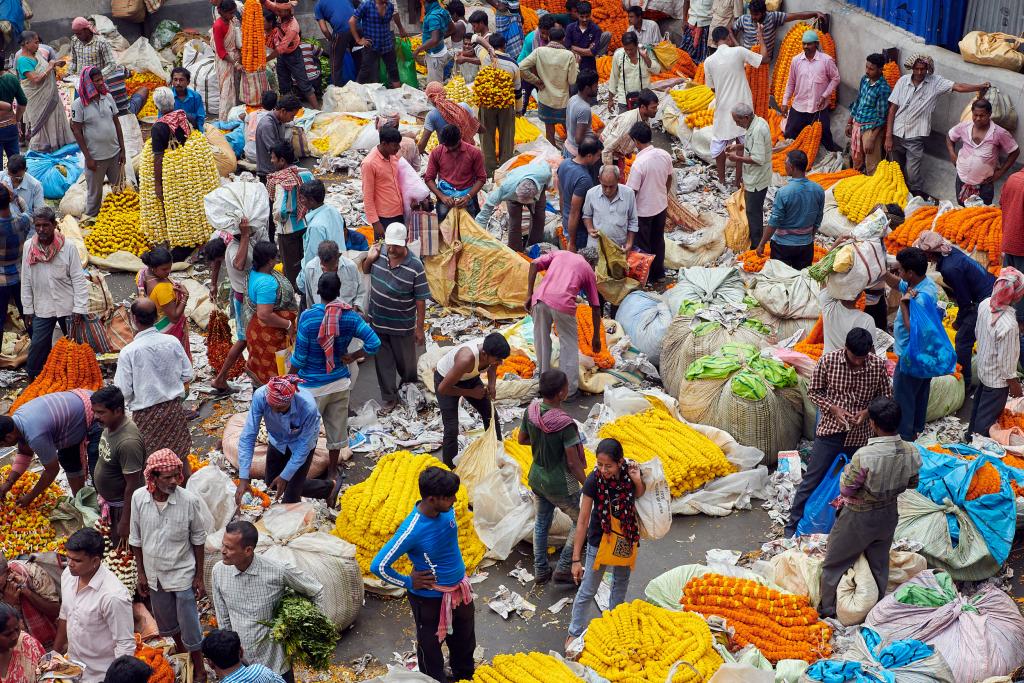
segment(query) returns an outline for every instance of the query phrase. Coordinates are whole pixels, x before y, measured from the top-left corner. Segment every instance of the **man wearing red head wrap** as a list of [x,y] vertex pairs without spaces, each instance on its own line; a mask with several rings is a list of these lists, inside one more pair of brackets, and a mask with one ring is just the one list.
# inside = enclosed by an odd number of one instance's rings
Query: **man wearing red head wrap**
[[1012,267],[1003,267],[992,288],[992,295],[978,305],[976,329],[977,339],[977,351],[975,365],[979,385],[974,398],[972,413],[967,435],[975,433],[988,437],[990,429],[1004,410],[1008,397],[1022,397],[1022,387],[1017,375],[1017,368],[1020,355],[1021,313],[1014,310],[1014,306],[1024,298],[1024,274]]
[[194,681],[205,682],[206,678],[201,647],[203,636],[195,600],[205,594],[203,575],[205,532],[199,496],[180,486],[183,478],[182,461],[172,450],[164,448],[156,451],[148,457],[144,471],[145,487],[136,490],[131,499],[129,544],[132,548],[138,569],[138,592],[143,597],[148,597],[161,635],[173,637],[178,652],[189,652],[195,673]]

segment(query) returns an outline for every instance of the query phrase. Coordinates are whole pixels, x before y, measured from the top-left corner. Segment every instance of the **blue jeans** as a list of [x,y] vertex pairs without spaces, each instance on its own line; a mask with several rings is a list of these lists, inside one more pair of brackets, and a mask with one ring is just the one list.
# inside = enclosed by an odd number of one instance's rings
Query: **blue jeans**
[[0,128],[0,148],[6,155],[8,163],[11,157],[20,153],[18,125],[11,125]]
[[902,415],[899,425],[899,433],[902,439],[909,441],[914,441],[924,428],[927,409],[929,399],[931,378],[919,378],[903,374],[898,364],[893,379],[893,398],[900,406],[902,410]]
[[[451,209],[442,202],[437,200],[436,207],[436,211],[439,223],[443,223]],[[479,203],[477,198],[473,197],[464,208],[469,213],[471,217],[475,218],[480,211]]]
[[534,490],[536,515],[534,534],[534,561],[535,573],[539,576],[545,573],[549,570],[547,551],[549,531],[554,518],[556,508],[565,513],[572,520],[572,526],[569,532],[568,538],[560,554],[555,570],[559,572],[570,572],[576,521],[579,515],[579,496],[546,496]]
[[[598,550],[597,546],[588,544],[584,567],[584,575],[574,601],[569,633],[574,638],[580,636],[586,628],[588,623],[587,616],[590,605],[602,580],[607,568],[603,566],[597,569],[593,569],[594,561]],[[609,605],[609,611],[625,601],[631,570],[624,566],[611,567],[613,574],[613,580]]]

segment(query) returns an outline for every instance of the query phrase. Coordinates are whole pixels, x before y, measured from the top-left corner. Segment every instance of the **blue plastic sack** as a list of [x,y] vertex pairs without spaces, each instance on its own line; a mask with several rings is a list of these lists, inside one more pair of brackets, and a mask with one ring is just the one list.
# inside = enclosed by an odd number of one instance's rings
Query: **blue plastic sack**
[[844,683],[851,681],[858,683],[897,683],[896,671],[909,665],[932,656],[935,649],[921,641],[909,639],[891,642],[883,649],[879,650],[882,640],[881,636],[871,628],[862,627],[859,632],[866,650],[877,663],[879,667],[869,666],[865,668],[864,662],[849,660],[820,660],[807,669],[806,676],[809,680],[827,683]]
[[646,355],[655,365],[659,365],[664,336],[674,316],[661,296],[653,292],[633,291],[622,300],[615,317],[631,340],[634,347]]
[[909,300],[909,316],[910,320],[908,345],[901,357],[899,368],[901,373],[915,378],[929,378],[947,375],[955,372],[956,360],[955,350],[942,325],[943,315],[939,308],[931,303],[931,297],[919,296]]
[[240,158],[244,155],[245,141],[245,134],[244,127],[240,125],[224,135],[226,139],[236,156],[236,157]]
[[796,532],[797,536],[819,533],[829,533],[835,522],[836,510],[830,503],[840,495],[840,481],[843,469],[850,460],[845,453],[840,453],[834,460],[826,474],[807,500],[802,516],[797,526]]
[[68,190],[79,178],[83,171],[83,164],[80,155],[80,150],[77,144],[70,144],[50,153],[32,151],[26,152],[25,157],[28,172],[42,183],[45,199],[61,199]]

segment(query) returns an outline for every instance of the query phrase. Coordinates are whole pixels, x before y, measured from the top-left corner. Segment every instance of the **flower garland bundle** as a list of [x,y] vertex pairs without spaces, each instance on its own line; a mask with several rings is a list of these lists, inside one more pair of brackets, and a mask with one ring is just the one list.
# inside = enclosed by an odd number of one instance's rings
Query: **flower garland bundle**
[[577,333],[577,340],[579,352],[584,355],[593,358],[598,368],[607,369],[614,367],[616,361],[608,349],[605,330],[602,324],[599,331],[600,349],[598,353],[593,352],[592,340],[594,332],[592,306],[581,304],[576,307]]
[[142,87],[146,87],[152,91],[167,84],[162,77],[146,71],[137,71],[132,73],[125,81],[126,92],[129,97],[133,95]]
[[712,574],[690,579],[684,588],[681,603],[687,611],[725,618],[729,627],[735,631],[734,641],[740,648],[752,643],[773,665],[784,659],[798,659],[812,663],[831,654],[831,629],[819,619],[817,612],[810,605],[807,597],[785,593],[769,588],[751,580]]
[[889,233],[885,238],[885,243],[888,254],[896,254],[903,248],[912,246],[922,231],[931,230],[938,210],[936,206],[924,206],[914,211],[904,222]]
[[715,109],[711,108],[705,110],[693,113],[685,117],[685,122],[688,127],[695,130],[712,125],[714,121]]
[[879,204],[896,203],[902,208],[907,205],[909,192],[899,165],[894,161],[883,160],[878,165],[873,175],[848,178],[837,183],[832,189],[841,213],[854,223],[859,223]]
[[894,61],[890,61],[885,63],[882,70],[882,74],[885,79],[891,88],[895,88],[897,82],[901,75],[900,72],[900,68],[898,63]]
[[210,465],[210,460],[200,460],[194,453],[190,453],[187,458],[192,475],[198,471],[198,470]]
[[[370,565],[374,556],[392,536],[419,500],[418,481],[420,473],[429,467],[448,468],[430,454],[415,455],[407,451],[400,451],[384,455],[377,463],[368,479],[345,490],[341,498],[341,510],[333,533],[357,546],[356,557],[365,577],[371,577]],[[468,573],[472,573],[482,559],[486,550],[476,533],[465,486],[460,486],[454,507],[458,528],[459,544]],[[410,561],[404,556],[394,564],[397,571],[407,574],[413,570]]]
[[457,74],[448,80],[444,87],[445,92],[449,99],[455,102],[460,103],[476,104],[476,100],[473,92],[466,83],[464,78],[461,74]]
[[982,496],[999,492],[1001,488],[1001,477],[999,472],[992,463],[988,462],[978,468],[971,480],[965,500],[974,500]]
[[494,109],[505,109],[515,104],[515,93],[513,89],[513,78],[510,72],[491,66],[484,66],[479,71],[473,83],[473,95],[481,108]]
[[950,210],[944,213],[935,220],[933,229],[950,241],[970,253],[976,250],[986,252],[989,265],[988,270],[997,275],[1002,258],[1001,246],[1002,236],[1002,213],[1000,207],[980,206]]
[[714,99],[714,93],[710,88],[705,85],[697,85],[693,87],[674,89],[669,93],[682,113],[689,114],[707,109]]
[[841,180],[852,177],[861,176],[861,172],[851,168],[838,171],[837,172],[812,174],[807,175],[807,179],[820,185],[823,189],[827,190]]
[[513,374],[523,379],[530,379],[535,375],[536,365],[524,352],[517,350],[513,350],[512,354],[496,369],[496,375],[499,379],[508,374]]
[[471,683],[584,683],[562,661],[550,655],[537,652],[497,655],[490,665],[482,666],[476,669]]
[[616,438],[623,447],[626,457],[641,463],[660,457],[673,498],[697,489],[714,479],[735,472],[738,468],[727,460],[723,451],[712,441],[689,425],[673,417],[661,401],[651,397],[646,397],[653,407],[640,413],[624,416],[601,427],[599,438]]
[[704,620],[694,613],[671,611],[641,600],[621,604],[591,622],[584,638],[585,646],[579,661],[613,683],[663,683],[674,665],[680,661],[690,664],[678,667],[671,680],[675,683],[701,683],[708,680],[724,662],[714,649],[710,629]]
[[[234,342],[233,341],[227,316],[220,309],[216,309],[211,313],[206,333],[206,341],[209,363],[214,372],[219,373]],[[232,379],[240,376],[245,366],[245,359],[240,355],[228,374],[228,378]]]
[[[741,264],[745,272],[761,272],[764,266],[771,255],[770,243],[765,245],[764,256],[758,256],[755,249],[751,249],[741,253],[737,257],[738,262]],[[814,247],[813,263],[817,263],[828,253],[826,249],[815,242]]]
[[174,669],[164,654],[163,650],[144,644],[139,633],[135,633],[136,650],[134,656],[149,665],[154,670],[147,683],[174,683],[176,679]]
[[822,316],[819,315],[818,319],[806,337],[794,346],[794,350],[798,352],[803,353],[815,361],[818,361],[823,353],[823,345],[824,341],[823,332],[823,323]]
[[[765,117],[770,107],[769,103],[771,97],[769,60],[765,57],[759,67],[755,68],[749,65],[745,65],[745,73],[753,98],[753,108],[756,116]],[[765,55],[764,47],[757,43],[752,49],[752,51],[763,56]]]
[[241,56],[243,69],[250,74],[263,70],[266,66],[266,37],[264,28],[263,9],[260,0],[245,0],[242,18],[242,39]]
[[820,121],[815,121],[812,125],[805,127],[791,144],[782,150],[774,153],[772,157],[772,167],[775,172],[781,175],[787,175],[785,168],[786,155],[791,151],[802,150],[807,156],[809,166],[813,164],[816,158],[821,140],[822,129]]
[[[529,488],[529,473],[533,462],[531,446],[519,444],[518,439],[519,427],[510,436],[503,441],[504,451],[519,464],[521,472],[521,481],[524,487]],[[589,473],[596,465],[596,454],[589,449],[584,448],[585,463],[585,471]]]
[[692,79],[693,83],[702,85],[706,84],[706,80],[704,66],[702,61],[698,66]]
[[772,145],[778,144],[784,137],[784,133],[782,127],[782,115],[774,109],[769,108],[765,118],[769,125]]
[[134,188],[128,187],[120,192],[110,192],[103,200],[95,223],[83,240],[90,254],[104,258],[115,251],[125,251],[138,256],[148,250],[149,246],[145,236],[139,228],[140,212],[139,196]]
[[[52,483],[27,507],[13,504],[19,497],[31,491],[39,480],[39,473],[26,470],[12,488],[6,505],[0,506],[0,550],[7,559],[41,552],[60,551],[66,538],[57,536],[48,518],[64,493],[56,482]],[[0,468],[0,477],[6,480],[12,468],[8,465]]]
[[204,205],[204,197],[221,184],[211,147],[201,132],[193,130],[184,144],[179,145],[174,141],[163,157],[163,201],[158,199],[155,192],[154,157],[151,140],[147,140],[143,148],[140,175],[140,228],[151,244],[166,242],[173,246],[197,246],[206,242],[212,230],[208,222]]
[[97,390],[103,385],[102,374],[93,349],[86,344],[78,344],[63,336],[52,348],[42,371],[30,385],[23,390],[9,410],[10,415],[30,400],[47,394],[78,389]]
[[523,20],[523,30],[524,34],[528,34],[538,27],[539,19],[538,13],[533,9],[525,5],[521,5],[521,12]]

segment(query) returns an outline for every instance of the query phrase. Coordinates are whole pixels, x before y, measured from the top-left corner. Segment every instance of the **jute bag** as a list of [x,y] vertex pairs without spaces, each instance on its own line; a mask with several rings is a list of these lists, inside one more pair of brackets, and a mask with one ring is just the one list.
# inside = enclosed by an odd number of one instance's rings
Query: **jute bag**
[[[1012,133],[1016,131],[1018,123],[1018,116],[1011,100],[993,85],[983,96],[992,105],[992,121]],[[980,94],[966,106],[960,117],[961,122],[972,120],[972,110],[975,99],[982,99]]]
[[726,207],[728,214],[728,219],[725,229],[725,236],[726,246],[738,254],[751,248],[749,232],[749,226],[745,211],[745,191],[741,188],[731,195],[726,202]]
[[111,17],[135,23],[142,23],[145,18],[145,5],[143,0],[111,0]]
[[1003,68],[1019,72],[1024,68],[1024,54],[1017,49],[1024,41],[1024,36],[1020,37],[1000,32],[989,33],[981,31],[971,31],[959,43],[960,51],[964,61],[989,66]]

